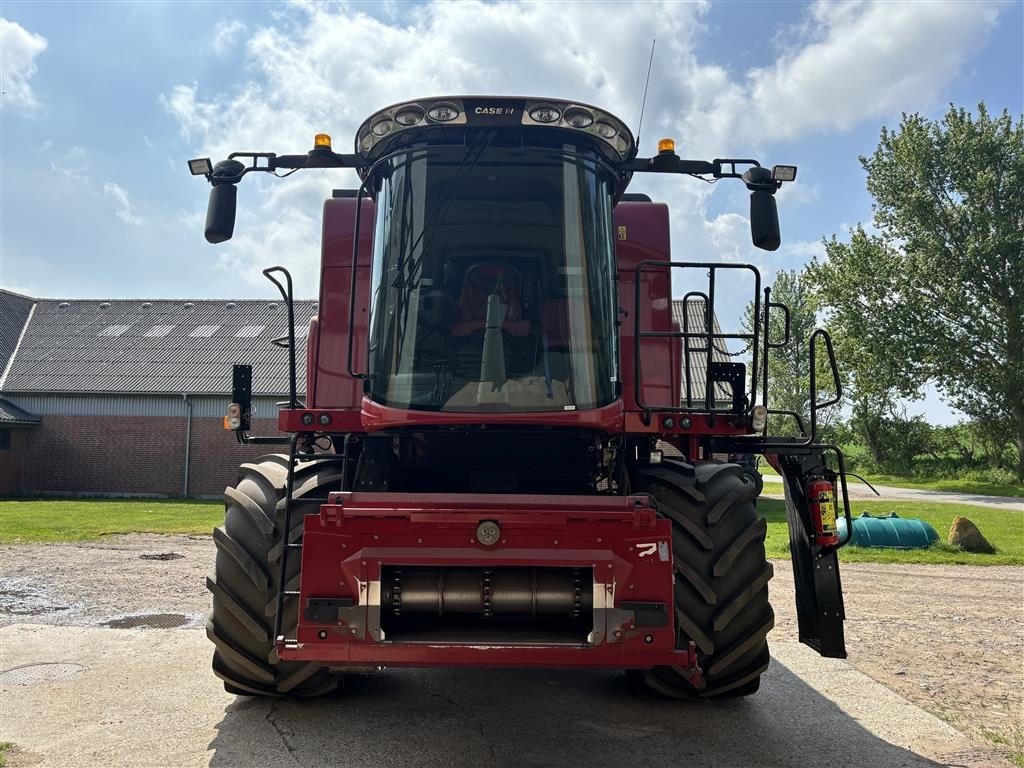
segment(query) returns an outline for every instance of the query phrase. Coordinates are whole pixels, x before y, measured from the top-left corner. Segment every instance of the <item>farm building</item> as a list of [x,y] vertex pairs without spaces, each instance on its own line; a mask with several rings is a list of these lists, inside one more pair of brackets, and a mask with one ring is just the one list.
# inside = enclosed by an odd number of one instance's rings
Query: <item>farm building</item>
[[[287,350],[270,342],[286,334],[287,316],[283,302],[267,300],[79,300],[35,299],[0,289],[0,494],[41,495],[104,495],[217,496],[235,479],[238,465],[268,451],[267,447],[239,445],[221,423],[230,396],[232,364],[253,364],[253,434],[276,434],[276,403],[287,395]],[[677,301],[672,310],[680,328],[685,321],[691,332],[705,329],[702,304]],[[703,400],[706,354],[690,352],[691,395],[696,400]],[[297,341],[301,351],[316,301],[295,302]],[[305,389],[305,353],[297,354],[299,392]],[[713,359],[729,359],[716,350]]]
[[[276,433],[276,404],[288,390],[286,350],[270,342],[287,334],[287,311],[283,302],[267,300],[75,300],[35,299],[0,289],[0,494],[35,494],[216,496],[235,479],[238,465],[267,451],[267,447],[239,445],[221,424],[230,397],[232,364],[253,364],[253,434]],[[295,305],[297,343],[302,348],[316,301],[298,301]],[[304,353],[299,353],[299,390],[304,390]]]

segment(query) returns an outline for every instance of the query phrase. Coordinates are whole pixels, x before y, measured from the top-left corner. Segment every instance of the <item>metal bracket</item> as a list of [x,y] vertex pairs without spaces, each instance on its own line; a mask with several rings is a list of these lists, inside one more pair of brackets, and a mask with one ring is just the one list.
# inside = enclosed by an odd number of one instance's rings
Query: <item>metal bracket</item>
[[234,364],[232,375],[232,402],[240,405],[240,431],[245,432],[250,431],[251,425],[252,366],[247,364]]
[[634,627],[663,627],[668,625],[669,619],[665,603],[657,602],[622,601],[619,607],[625,610],[632,610],[634,614]]
[[357,604],[353,598],[310,598],[306,600],[306,605],[303,616],[309,623],[324,624],[337,624],[339,617],[339,609],[348,608]]
[[717,361],[713,361],[709,363],[710,371],[710,377],[714,383],[723,383],[729,385],[731,392],[733,412],[742,412],[745,408],[744,398],[745,396],[744,389],[746,377],[746,366],[742,363],[733,363]]

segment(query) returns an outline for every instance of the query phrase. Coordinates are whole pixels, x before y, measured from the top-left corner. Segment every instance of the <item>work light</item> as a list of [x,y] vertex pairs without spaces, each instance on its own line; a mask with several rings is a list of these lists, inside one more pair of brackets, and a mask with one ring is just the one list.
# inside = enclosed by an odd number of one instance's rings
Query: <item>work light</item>
[[195,176],[206,175],[210,174],[212,171],[212,164],[210,158],[199,158],[190,160],[188,162],[190,173]]

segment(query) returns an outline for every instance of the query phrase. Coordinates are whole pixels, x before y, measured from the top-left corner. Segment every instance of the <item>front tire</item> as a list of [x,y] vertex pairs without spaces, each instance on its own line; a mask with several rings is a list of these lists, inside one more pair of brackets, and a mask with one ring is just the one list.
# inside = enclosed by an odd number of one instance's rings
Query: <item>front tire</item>
[[755,692],[770,659],[766,637],[775,623],[766,588],[774,570],[765,555],[766,522],[758,517],[754,502],[757,493],[753,480],[736,464],[705,464],[694,467],[681,460],[668,459],[637,472],[636,491],[650,495],[657,504],[659,514],[671,520],[674,552],[676,616],[679,648],[687,648],[691,640],[696,644],[706,686],[698,690],[674,667],[659,667],[641,673],[643,683],[651,690],[675,698],[749,695]]
[[[289,459],[284,455],[270,455],[240,466],[238,483],[225,489],[225,523],[214,530],[213,537],[217,550],[214,576],[206,580],[213,597],[213,609],[207,624],[207,635],[214,644],[213,670],[229,693],[262,696],[291,695],[309,697],[335,690],[341,677],[314,662],[285,662],[278,659],[273,634],[280,578],[281,532],[284,522],[284,499]],[[304,514],[318,510],[318,502],[301,503],[303,498],[320,497],[337,488],[340,472],[339,465],[309,462],[296,465],[289,542],[301,542]],[[281,632],[287,636],[294,635],[298,612],[297,600],[286,600]],[[297,590],[300,556],[294,549],[288,559],[287,588]]]

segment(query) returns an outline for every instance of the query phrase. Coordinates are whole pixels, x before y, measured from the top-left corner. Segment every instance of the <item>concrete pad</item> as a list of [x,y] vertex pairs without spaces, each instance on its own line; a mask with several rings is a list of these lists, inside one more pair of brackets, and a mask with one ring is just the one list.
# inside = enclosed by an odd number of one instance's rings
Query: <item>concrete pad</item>
[[[841,661],[822,659],[796,643],[777,643],[760,692],[751,698],[720,702],[669,702],[630,695],[622,673],[601,671],[445,670],[394,670],[354,679],[338,695],[306,701],[252,699],[227,695],[209,669],[211,646],[198,630],[125,630],[19,624],[0,629],[0,739],[20,746],[10,763],[49,766],[312,766],[599,766],[612,765],[817,766],[910,767],[943,765],[1008,766],[992,752]],[[32,674],[32,664],[60,665],[69,674]]]

